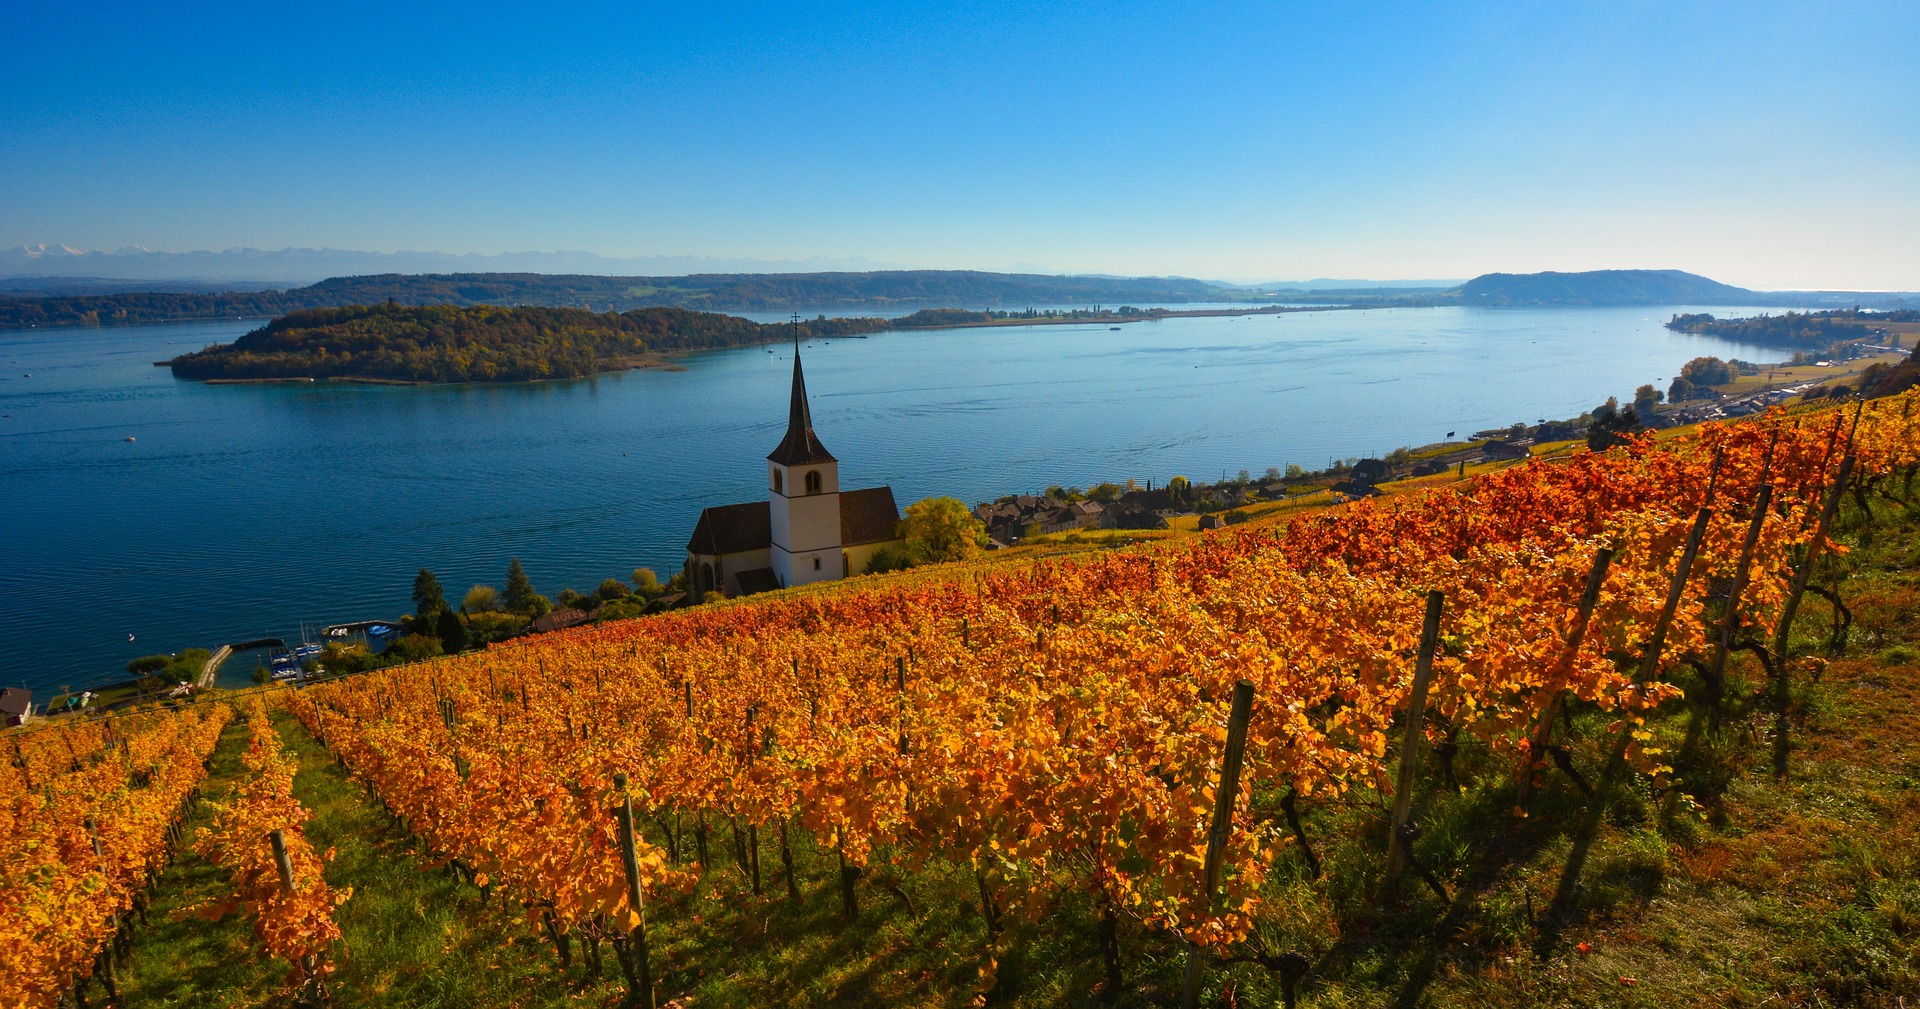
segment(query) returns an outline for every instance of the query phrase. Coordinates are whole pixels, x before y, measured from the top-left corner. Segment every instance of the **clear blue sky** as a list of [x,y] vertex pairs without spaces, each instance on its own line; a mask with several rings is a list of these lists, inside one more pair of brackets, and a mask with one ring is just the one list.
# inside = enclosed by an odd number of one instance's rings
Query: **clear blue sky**
[[614,255],[831,256],[938,267],[1171,274],[1223,278],[1462,277],[1493,270],[1680,267],[1746,286],[1920,287],[1920,3],[1614,2],[1597,3],[1366,3],[954,5],[624,4],[13,4],[0,37],[0,242],[170,249],[307,246],[486,252],[567,249]]

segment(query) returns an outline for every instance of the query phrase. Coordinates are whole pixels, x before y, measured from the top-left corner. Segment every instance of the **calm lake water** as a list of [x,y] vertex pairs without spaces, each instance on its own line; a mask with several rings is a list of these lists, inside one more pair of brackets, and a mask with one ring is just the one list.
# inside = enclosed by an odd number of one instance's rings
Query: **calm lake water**
[[[684,371],[645,370],[573,382],[489,387],[209,386],[176,380],[150,362],[240,335],[258,323],[241,322],[0,333],[0,685],[46,689],[111,680],[132,656],[298,632],[299,623],[395,617],[409,609],[413,573],[431,566],[454,599],[475,583],[501,584],[509,557],[520,557],[537,588],[552,596],[645,566],[671,575],[701,507],[763,497],[764,462],[784,428],[792,349],[756,347],[690,357]],[[851,488],[890,482],[901,505],[936,494],[973,502],[1047,486],[1229,473],[1373,454],[1494,426],[1575,415],[1649,380],[1661,385],[1698,354],[1768,361],[1782,353],[1664,330],[1673,308],[1531,310],[1399,309],[1155,321],[1151,323],[898,333],[810,343],[803,350],[817,429]],[[254,662],[245,655],[228,664],[222,679],[243,683]]]

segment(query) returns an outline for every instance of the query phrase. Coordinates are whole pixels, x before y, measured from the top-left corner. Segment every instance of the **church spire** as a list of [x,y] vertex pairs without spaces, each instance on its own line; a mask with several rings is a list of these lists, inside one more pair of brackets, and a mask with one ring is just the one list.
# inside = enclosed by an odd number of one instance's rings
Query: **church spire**
[[792,319],[794,346],[794,363],[788,428],[782,442],[768,457],[769,461],[786,466],[834,462],[835,458],[821,444],[812,427],[801,362],[797,312]]

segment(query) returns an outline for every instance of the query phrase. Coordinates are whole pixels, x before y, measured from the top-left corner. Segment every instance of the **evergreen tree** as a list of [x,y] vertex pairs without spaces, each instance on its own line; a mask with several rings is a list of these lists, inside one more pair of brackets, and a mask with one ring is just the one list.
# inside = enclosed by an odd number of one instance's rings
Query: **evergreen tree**
[[535,590],[517,557],[510,560],[505,582],[504,601],[509,610],[518,613],[527,614],[534,606]]
[[450,610],[444,609],[439,612],[436,627],[436,636],[440,638],[444,650],[448,655],[465,650],[468,643],[468,635],[464,624],[458,615]]
[[442,587],[435,574],[428,569],[423,568],[418,572],[413,585],[412,595],[416,617],[425,623],[434,620],[438,614],[449,609]]

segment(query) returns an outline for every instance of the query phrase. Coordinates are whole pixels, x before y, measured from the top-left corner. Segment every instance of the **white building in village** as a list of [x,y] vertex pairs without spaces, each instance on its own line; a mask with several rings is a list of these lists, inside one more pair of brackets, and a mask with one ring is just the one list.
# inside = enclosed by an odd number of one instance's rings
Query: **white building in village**
[[902,545],[898,536],[899,514],[890,486],[844,491],[840,487],[838,460],[823,447],[812,426],[796,334],[789,421],[785,437],[767,458],[768,499],[703,509],[687,547],[686,580],[689,590],[700,594],[718,588],[734,596],[840,578],[864,572],[874,553],[885,547]]

